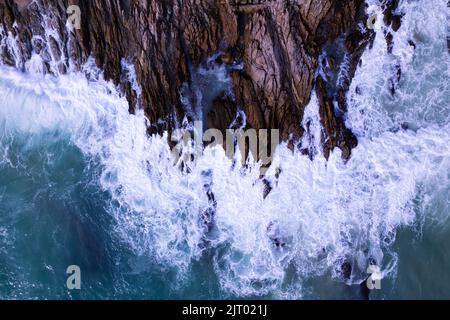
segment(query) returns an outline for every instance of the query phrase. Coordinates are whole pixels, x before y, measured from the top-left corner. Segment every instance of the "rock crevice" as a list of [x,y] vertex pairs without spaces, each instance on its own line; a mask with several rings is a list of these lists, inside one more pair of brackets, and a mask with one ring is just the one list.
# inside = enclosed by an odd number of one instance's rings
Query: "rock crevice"
[[[106,78],[115,82],[125,93],[130,103],[130,113],[138,105],[143,107],[152,125],[151,133],[172,130],[186,116],[186,101],[195,106],[195,92],[180,100],[180,91],[183,86],[192,87],[192,71],[214,55],[217,64],[229,66],[240,64],[243,68],[230,68],[231,94],[222,94],[215,98],[209,111],[208,126],[224,129],[230,125],[238,110],[245,111],[246,127],[258,129],[280,129],[282,140],[299,140],[304,133],[300,124],[304,110],[310,99],[313,88],[317,89],[326,136],[324,147],[326,155],[335,147],[343,148],[343,156],[348,158],[357,140],[345,126],[341,114],[333,107],[325,88],[324,80],[317,79],[316,73],[323,47],[344,36],[347,51],[355,68],[369,37],[359,31],[358,24],[364,20],[364,0],[295,0],[247,1],[225,0],[160,0],[154,1],[132,0],[38,0],[31,3],[26,1],[0,0],[0,58],[3,63],[26,69],[26,62],[38,54],[43,60],[43,72],[58,74],[80,69],[91,56],[96,65],[103,70]],[[81,8],[81,30],[73,30],[67,26],[67,9],[72,4]],[[123,72],[123,60],[134,65],[137,81],[143,89],[139,95]],[[345,113],[345,93],[349,86],[342,86],[336,95],[341,112]],[[13,51],[9,42],[16,42],[17,48]],[[347,81],[352,81],[349,73]]]

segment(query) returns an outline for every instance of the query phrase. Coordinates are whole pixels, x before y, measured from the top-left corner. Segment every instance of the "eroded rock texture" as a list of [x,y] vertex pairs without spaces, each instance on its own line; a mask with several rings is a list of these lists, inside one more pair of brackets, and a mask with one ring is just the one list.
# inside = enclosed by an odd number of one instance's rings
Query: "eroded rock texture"
[[[107,78],[112,80],[124,90],[130,103],[130,113],[138,105],[142,106],[153,125],[151,132],[174,128],[185,117],[187,105],[195,105],[198,98],[194,90],[184,90],[185,96],[180,100],[181,88],[193,88],[193,72],[213,56],[218,64],[230,66],[231,92],[218,94],[208,112],[208,126],[224,129],[234,120],[238,109],[245,111],[247,127],[280,129],[282,139],[295,141],[305,134],[301,124],[304,109],[310,100],[312,89],[316,87],[325,134],[323,138],[326,156],[335,147],[340,147],[346,159],[357,142],[355,137],[344,125],[343,116],[346,112],[345,93],[363,50],[370,39],[370,32],[364,28],[364,0],[268,0],[264,1],[234,0],[38,0],[30,4],[26,1],[0,0],[0,55],[3,62],[23,69],[35,53],[44,58],[44,72],[65,73],[69,68],[78,69],[92,56]],[[321,63],[325,63],[331,73],[343,63],[349,63],[349,71],[340,83],[317,77],[316,72]],[[67,15],[66,10],[70,5],[78,5],[81,10],[81,29],[72,32],[66,26]],[[124,72],[123,58],[134,64],[138,81],[142,88],[142,96],[135,90]],[[327,48],[335,48],[337,56],[345,55],[347,60],[334,57],[330,49],[328,62],[319,61]],[[14,53],[5,43],[14,39],[19,44]],[[231,68],[241,63],[242,68]]]

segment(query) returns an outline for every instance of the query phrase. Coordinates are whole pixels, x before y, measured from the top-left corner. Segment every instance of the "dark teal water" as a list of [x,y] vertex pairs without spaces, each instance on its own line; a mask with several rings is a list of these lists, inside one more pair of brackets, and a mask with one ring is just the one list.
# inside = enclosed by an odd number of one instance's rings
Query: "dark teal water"
[[[126,244],[114,236],[113,221],[108,212],[112,198],[98,186],[99,165],[85,158],[80,150],[72,144],[66,135],[60,132],[40,133],[39,140],[32,136],[14,136],[14,142],[2,140],[3,146],[9,146],[0,150],[7,153],[9,161],[0,166],[1,185],[0,190],[0,292],[1,298],[26,299],[124,299],[204,298],[219,297],[215,277],[201,272],[202,260],[192,268],[199,268],[198,277],[194,278],[179,291],[171,291],[170,281],[176,281],[170,271],[154,265],[151,257],[139,257],[131,253]],[[75,264],[81,267],[82,273],[82,290],[69,291],[66,286],[66,267]]]
[[[211,270],[210,256],[206,254],[201,260],[193,263],[190,278],[182,287],[171,286],[177,280],[174,273],[157,265],[151,257],[137,256],[114,234],[114,221],[108,211],[112,198],[98,186],[99,164],[88,160],[78,148],[62,132],[47,132],[37,140],[30,136],[19,137],[7,143],[2,139],[3,146],[8,145],[7,151],[9,162],[0,165],[1,186],[0,192],[0,297],[11,299],[174,299],[222,298],[231,296],[221,290],[217,277]],[[423,229],[413,228],[401,229],[392,249],[398,253],[398,265],[397,278],[382,281],[382,290],[372,293],[372,298],[391,299],[442,299],[450,297],[450,247],[450,221],[425,221]],[[361,298],[358,287],[350,287],[326,277],[311,278],[309,293],[304,298],[321,298],[326,299]],[[66,286],[66,267],[74,264],[79,265],[82,271],[82,290],[69,291]]]

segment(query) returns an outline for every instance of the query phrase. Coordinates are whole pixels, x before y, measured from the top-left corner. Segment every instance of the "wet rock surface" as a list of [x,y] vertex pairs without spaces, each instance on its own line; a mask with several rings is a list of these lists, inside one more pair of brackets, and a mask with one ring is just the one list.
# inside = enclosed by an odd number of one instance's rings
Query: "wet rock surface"
[[[357,140],[345,126],[343,119],[346,109],[345,95],[364,49],[370,41],[370,32],[360,30],[364,22],[364,0],[293,0],[289,1],[161,0],[156,1],[116,0],[39,0],[30,4],[25,1],[0,0],[0,56],[4,63],[23,69],[34,54],[43,58],[43,71],[56,74],[81,69],[91,56],[104,73],[105,77],[120,86],[130,103],[130,112],[134,112],[135,106],[142,106],[151,122],[150,134],[173,129],[186,116],[186,104],[196,105],[196,90],[188,90],[191,94],[180,100],[180,89],[184,86],[193,87],[192,71],[215,54],[218,62],[229,66],[240,64],[242,68],[230,69],[231,94],[222,93],[214,99],[206,117],[209,127],[224,129],[232,122],[238,109],[246,113],[246,128],[265,129],[280,129],[282,139],[299,139],[304,133],[300,123],[314,87],[318,94],[324,131],[324,154],[328,155],[336,146],[342,149],[344,158],[348,158]],[[333,44],[340,39],[344,42],[338,49],[347,55],[347,72],[339,85],[316,76],[324,48]],[[67,7],[77,5],[81,10],[81,30],[67,28]],[[137,80],[143,92],[139,94],[128,77],[124,76],[124,60],[134,66]],[[342,67],[331,54],[328,60],[330,69]],[[4,44],[12,39],[18,44],[15,52]],[[387,15],[387,19],[395,26],[398,18]]]

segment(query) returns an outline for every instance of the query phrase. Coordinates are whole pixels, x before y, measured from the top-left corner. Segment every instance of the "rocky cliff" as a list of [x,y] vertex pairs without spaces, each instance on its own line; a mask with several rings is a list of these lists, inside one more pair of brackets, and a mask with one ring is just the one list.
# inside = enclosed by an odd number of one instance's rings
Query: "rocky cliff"
[[[206,119],[208,126],[223,129],[235,120],[238,109],[245,112],[245,127],[257,129],[266,128],[280,129],[282,140],[292,139],[291,147],[308,129],[300,125],[305,107],[308,103],[314,87],[319,100],[321,120],[324,130],[323,147],[326,157],[335,146],[343,149],[343,158],[348,158],[357,141],[353,134],[345,127],[344,120],[346,109],[345,95],[363,50],[370,41],[372,34],[367,28],[363,0],[125,0],[0,0],[0,55],[2,62],[25,70],[38,54],[44,62],[39,67],[44,72],[57,74],[79,69],[92,57],[108,78],[120,86],[130,102],[130,112],[140,105],[152,123],[151,133],[175,128],[186,117],[196,117],[190,110],[206,95],[195,82],[199,70],[207,70],[211,65],[224,67],[231,79],[230,88],[218,90],[210,99]],[[81,28],[77,30],[67,26],[67,7],[77,5],[81,10]],[[124,61],[134,66],[142,93],[126,74]]]

